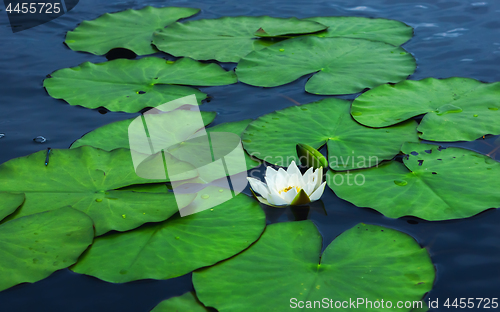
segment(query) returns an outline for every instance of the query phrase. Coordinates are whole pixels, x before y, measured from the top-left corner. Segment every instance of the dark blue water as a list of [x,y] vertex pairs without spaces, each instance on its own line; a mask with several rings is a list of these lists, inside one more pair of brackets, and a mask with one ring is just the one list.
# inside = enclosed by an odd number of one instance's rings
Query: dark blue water
[[[113,12],[131,8],[139,9],[147,5],[160,6],[181,6],[201,8],[202,12],[191,19],[244,15],[267,15],[279,17],[348,16],[383,17],[403,21],[415,28],[415,37],[403,46],[416,57],[418,64],[417,72],[409,79],[421,79],[427,77],[443,78],[455,76],[469,77],[487,82],[500,81],[500,2],[496,0],[485,2],[460,0],[456,1],[418,0],[390,1],[377,0],[307,1],[180,1],[117,1],[80,0],[79,4],[67,14],[46,24],[17,33],[12,33],[4,9],[0,13],[0,131],[6,135],[0,139],[0,162],[32,153],[45,148],[65,148],[86,133],[105,124],[135,116],[134,114],[116,113],[101,114],[96,110],[74,107],[48,96],[41,84],[46,75],[58,69],[75,66],[85,61],[98,62],[106,61],[105,57],[71,51],[63,44],[65,33],[75,28],[82,20],[93,19],[106,12]],[[448,311],[442,305],[447,298],[500,298],[500,209],[491,209],[471,218],[441,222],[428,222],[414,218],[388,219],[374,210],[356,207],[338,198],[328,188],[323,198],[325,210],[318,208],[312,210],[309,215],[324,236],[324,247],[342,232],[360,222],[377,224],[397,229],[412,235],[420,244],[428,249],[437,269],[437,276],[433,290],[425,298],[433,300],[439,298],[440,308],[431,311]],[[147,312],[162,300],[192,290],[191,274],[167,281],[146,280],[122,284],[107,283],[94,278],[63,270],[38,283],[19,285],[0,293],[0,311],[48,311],[52,312],[93,311]],[[240,84],[222,87],[201,88],[213,98],[202,109],[219,113],[214,124],[257,117],[275,110],[294,105],[287,97],[304,104],[324,97],[304,93],[305,77],[285,86],[268,89],[257,88]],[[497,137],[487,137],[486,140],[452,145],[470,148],[486,154],[494,148]],[[290,209],[265,209],[270,222],[292,221],[295,217]],[[42,144],[32,141],[36,136],[44,136],[48,141]]]

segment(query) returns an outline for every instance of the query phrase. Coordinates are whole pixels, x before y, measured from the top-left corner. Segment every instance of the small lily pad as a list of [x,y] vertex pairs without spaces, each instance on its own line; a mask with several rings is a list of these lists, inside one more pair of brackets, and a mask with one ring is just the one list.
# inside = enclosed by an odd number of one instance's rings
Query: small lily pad
[[292,161],[299,162],[296,152],[296,145],[300,143],[309,145],[317,150],[326,143],[328,148],[328,161],[331,168],[335,170],[349,170],[374,166],[383,160],[392,159],[400,150],[402,144],[407,141],[418,141],[415,121],[411,121],[388,128],[376,129],[365,127],[354,121],[349,114],[351,102],[339,99],[329,98],[320,101],[299,106],[289,107],[260,117],[251,123],[242,135],[242,140],[245,148],[249,154],[273,164],[286,167],[290,165]]
[[376,18],[356,17],[350,16],[346,17],[342,16],[332,16],[328,17],[322,17],[306,18],[305,20],[315,21],[329,27],[324,31],[312,35],[320,37],[344,38],[368,39],[368,40],[385,42],[395,46],[401,45],[413,37],[413,28],[399,21],[381,18]]
[[[314,224],[309,221],[296,221],[269,225],[256,243],[246,250],[232,258],[208,268],[201,269],[193,273],[193,283],[199,300],[207,306],[215,307],[219,312],[246,311],[282,311],[299,307],[301,300],[304,310],[311,308],[315,300],[322,304],[323,298],[327,298],[328,308],[335,309],[335,301],[349,302],[349,298],[362,298],[371,302],[390,301],[394,304],[398,301],[419,301],[432,287],[435,276],[435,271],[427,250],[420,247],[413,238],[401,232],[375,225],[359,224],[341,234],[321,254],[322,238]],[[373,310],[359,305],[361,311]],[[404,308],[400,311],[411,311]]]
[[167,279],[183,275],[201,267],[212,265],[242,251],[259,238],[265,226],[265,215],[257,201],[243,194],[238,195],[231,199],[231,190],[209,187],[199,193],[191,205],[183,209],[199,209],[214,202],[219,202],[220,198],[229,200],[212,208],[183,217],[177,214],[163,222],[146,224],[137,229],[122,233],[115,233],[96,238],[93,245],[87,250],[72,268],[75,272],[94,276],[109,282],[120,283],[143,279]]
[[128,49],[139,55],[153,54],[158,51],[151,45],[152,35],[155,30],[162,29],[177,20],[191,16],[199,12],[199,9],[175,7],[156,8],[149,6],[139,10],[128,9],[124,11],[111,14],[107,13],[94,20],[88,21],[84,21],[74,30],[67,33],[65,42],[70,49],[77,51],[84,51],[98,55],[102,55],[114,48],[123,48]]
[[[74,149],[67,150],[52,149],[49,155],[49,164],[45,165],[47,151],[41,151],[27,156],[14,159],[0,165],[0,191],[19,192],[25,193],[26,199],[21,208],[7,218],[7,220],[67,206],[80,210],[88,214],[95,223],[96,235],[101,235],[111,230],[126,231],[137,227],[146,222],[156,222],[164,220],[177,212],[181,208],[189,204],[193,198],[191,194],[178,206],[172,193],[143,193],[121,190],[117,189],[136,184],[166,182],[166,179],[150,180],[139,177],[135,172],[132,162],[130,150],[124,149],[117,149],[109,152],[87,146]],[[192,166],[179,160],[176,169],[186,174],[185,179],[194,178]]]
[[184,312],[206,312],[211,311],[201,304],[193,292],[188,292],[178,297],[173,297],[169,299],[163,301],[158,304],[151,312],[171,312],[175,311]]
[[25,195],[22,193],[20,193],[0,192],[0,221],[1,221],[6,217],[11,214],[18,208],[22,205],[25,199]]
[[346,173],[329,171],[327,175],[327,183],[337,196],[358,206],[372,208],[391,218],[398,218],[404,216],[413,216],[432,221],[465,218],[475,215],[487,209],[500,207],[500,181],[498,177],[500,173],[500,164],[489,157],[472,151],[453,147],[442,149],[435,145],[412,143],[404,144],[402,150],[407,156],[402,163],[393,161],[379,165],[378,167],[356,171],[356,175],[360,175],[356,183],[352,181],[355,173],[351,173],[350,184]]
[[75,263],[80,255],[93,241],[94,233],[92,220],[85,214],[77,210],[65,207],[47,212],[35,214],[7,222],[0,225],[0,291],[21,283],[28,282],[32,283],[44,279],[57,270],[65,268]]
[[490,83],[485,83],[469,78],[454,77],[445,79],[428,78],[417,81],[407,80],[394,85],[383,85],[364,93],[353,101],[351,115],[361,124],[372,127],[384,127],[392,125],[418,115],[425,114],[417,129],[422,139],[434,141],[467,141],[474,140],[488,134],[500,135],[500,82]]
[[416,65],[415,59],[403,49],[386,43],[361,39],[341,38],[322,38],[311,36],[302,36],[277,43],[264,49],[252,52],[242,58],[237,67],[236,72],[240,81],[254,86],[267,87],[273,87],[290,83],[307,74],[315,74],[306,82],[305,89],[308,93],[333,95],[357,93],[362,91],[366,88],[372,88],[388,82],[395,83],[405,79],[414,72]]
[[[51,74],[50,78],[44,79],[44,85],[49,95],[57,99],[63,99],[71,105],[78,105],[88,108],[95,108],[104,107],[112,111],[120,111],[134,113],[149,107],[155,107],[180,98],[194,94],[200,104],[206,95],[198,90],[184,85],[213,86],[232,84],[237,82],[234,71],[226,71],[216,64],[204,64],[187,58],[183,58],[176,61],[167,61],[161,58],[153,57],[147,57],[139,60],[118,59],[98,64],[86,62],[76,67],[61,69]],[[179,106],[168,107],[173,110]]]
[[320,23],[312,21],[300,20],[296,18],[278,18],[266,16],[255,17],[243,16],[237,17],[224,17],[216,19],[204,19],[182,23],[175,23],[164,29],[154,33],[153,43],[160,50],[175,56],[185,56],[200,60],[209,60],[213,59],[222,62],[238,62],[242,57],[255,50],[261,49],[276,42],[271,38],[259,39],[263,37],[275,37],[284,35],[314,33],[328,28]]

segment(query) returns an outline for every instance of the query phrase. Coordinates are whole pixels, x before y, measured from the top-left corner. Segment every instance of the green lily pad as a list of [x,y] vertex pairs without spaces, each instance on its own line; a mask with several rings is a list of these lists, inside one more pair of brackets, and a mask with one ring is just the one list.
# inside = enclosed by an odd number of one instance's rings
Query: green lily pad
[[333,98],[328,98],[320,101],[299,106],[289,107],[260,117],[251,123],[242,135],[244,147],[250,155],[274,164],[286,167],[293,161],[298,162],[295,146],[299,143],[306,144],[318,150],[326,142],[328,149],[328,159],[330,167],[335,170],[349,170],[374,166],[383,160],[392,159],[400,150],[401,145],[407,141],[418,141],[416,130],[417,122],[411,121],[388,128],[376,129],[365,127],[355,122],[349,115],[350,102]]
[[[72,144],[70,148],[77,148],[81,146],[88,145],[108,151],[119,148],[130,148],[129,139],[129,126],[137,117],[133,118],[111,123],[96,129],[86,134]],[[176,143],[176,140],[184,140],[196,132],[200,128],[197,122],[198,113],[185,110],[176,110],[164,115],[158,116],[150,115],[151,126],[158,127],[164,131],[164,136],[162,140],[168,147]],[[202,110],[201,115],[203,123],[205,126],[211,123],[216,116],[216,112],[203,112]],[[171,143],[166,141],[171,139]]]
[[[303,304],[302,310],[307,310],[308,301],[312,306],[316,300],[323,304],[323,298],[328,298],[328,308],[337,301],[343,302],[360,298],[373,303],[382,299],[389,301],[396,307],[397,301],[419,301],[432,287],[435,276],[435,271],[427,250],[420,247],[412,237],[398,231],[374,225],[359,224],[341,234],[321,253],[322,241],[321,236],[314,224],[309,221],[296,221],[269,225],[257,242],[239,255],[210,267],[193,272],[193,283],[200,301],[206,305],[214,307],[220,312],[231,311],[282,311],[296,308]],[[359,305],[359,311],[373,311],[378,309],[366,309],[364,305]],[[405,312],[412,309],[397,309]]]
[[324,31],[312,35],[320,37],[345,38],[366,39],[374,41],[381,41],[396,46],[401,45],[413,37],[413,28],[399,21],[387,19],[379,18],[353,17],[342,17],[333,16],[329,17],[322,17],[306,18],[305,20],[315,21],[329,27]]
[[[177,212],[181,208],[189,204],[193,197],[189,193],[178,207],[173,194],[140,193],[116,189],[131,185],[160,182],[165,182],[165,179],[150,180],[139,177],[135,172],[132,162],[130,150],[118,149],[108,152],[87,146],[83,146],[77,149],[65,150],[52,149],[49,153],[49,165],[45,166],[47,151],[41,151],[27,156],[14,159],[0,165],[0,191],[19,192],[25,193],[26,199],[21,208],[7,218],[7,220],[67,206],[83,211],[91,217],[95,223],[96,235],[101,235],[111,230],[124,231],[135,228],[146,222],[156,222],[164,220]],[[185,179],[194,178],[192,166],[179,160],[176,169],[186,174]]]
[[23,203],[25,199],[25,194],[21,193],[0,192],[0,221],[18,209]]
[[175,23],[166,28],[154,33],[153,43],[160,50],[175,56],[187,56],[199,60],[209,60],[213,59],[222,62],[238,62],[242,57],[255,50],[261,49],[274,43],[274,39],[259,39],[263,37],[275,37],[284,35],[313,33],[326,29],[325,25],[312,21],[300,20],[296,18],[278,18],[266,16],[255,17],[239,16],[237,17],[224,17],[216,19],[204,19],[182,23]]
[[82,212],[66,207],[13,220],[0,225],[0,291],[21,283],[28,282],[32,283],[44,279],[57,270],[67,267],[75,263],[80,255],[92,242],[94,235],[92,220]]
[[[78,105],[88,108],[104,107],[112,111],[137,112],[148,107],[155,107],[180,98],[194,94],[199,102],[206,98],[205,94],[196,89],[181,85],[215,86],[231,84],[238,82],[233,71],[226,71],[216,64],[205,64],[186,58],[175,61],[167,61],[161,58],[153,57],[147,57],[139,60],[118,59],[97,64],[86,62],[76,67],[62,69],[54,72],[44,81],[44,85],[49,95],[57,99],[63,99],[71,105]],[[179,107],[174,105],[168,108],[172,110]]]
[[418,115],[426,114],[417,129],[422,139],[436,141],[467,141],[474,140],[484,135],[491,134],[500,135],[500,82],[492,83],[483,83],[474,79],[454,77],[445,79],[428,78],[418,81],[407,80],[394,85],[382,85],[359,96],[353,103],[351,112],[354,118],[362,124],[373,127],[383,127],[395,124]]
[[337,196],[358,206],[372,208],[391,218],[396,218],[409,215],[432,221],[465,218],[475,215],[490,208],[500,207],[500,181],[498,177],[500,173],[500,164],[489,157],[472,151],[459,148],[451,148],[441,149],[435,145],[412,143],[406,143],[401,150],[409,156],[404,159],[404,164],[396,161],[382,164],[377,167],[358,171],[361,176],[357,179],[358,183],[353,182],[354,173],[351,173],[350,184],[344,172],[327,172],[327,183]]
[[184,209],[197,210],[220,199],[230,199],[215,207],[183,217],[178,214],[161,223],[150,223],[132,231],[121,233],[115,233],[96,238],[93,245],[84,253],[80,259],[71,269],[75,272],[94,276],[109,282],[121,283],[142,279],[168,279],[186,274],[198,268],[211,265],[240,252],[258,239],[265,226],[265,215],[257,201],[245,195],[241,194],[231,199],[231,192],[227,190],[210,187],[199,193],[192,204]]
[[134,52],[138,55],[144,55],[158,52],[151,44],[152,36],[153,32],[167,26],[180,19],[192,16],[200,11],[200,9],[175,7],[171,7],[157,8],[148,6],[139,10],[128,9],[124,11],[110,14],[106,13],[94,20],[88,21],[84,21],[74,30],[67,33],[65,42],[69,48],[75,51],[82,51],[92,53],[98,55],[102,55],[114,48],[123,48],[128,49]]
[[236,69],[239,81],[255,86],[266,87],[273,87],[287,84],[305,75],[315,73],[305,84],[305,89],[308,93],[333,95],[357,93],[362,91],[366,88],[371,88],[387,82],[398,82],[405,79],[414,72],[416,66],[415,59],[401,47],[396,47],[386,43],[361,39],[341,38],[322,38],[311,36],[304,36],[283,41],[258,51],[253,52],[242,58]]
[[[241,137],[244,131],[247,127],[254,119],[246,119],[240,121],[223,123],[206,129],[207,133],[218,132],[228,132],[236,134]],[[249,155],[245,152],[245,157],[248,171],[249,170],[259,166],[260,162],[254,159]]]
[[[184,149],[180,159],[191,164],[196,164],[204,159],[202,156],[203,146],[197,146],[196,142],[188,139],[197,136],[198,125],[195,118],[198,113],[185,110],[175,110],[165,115],[159,116],[152,115],[149,121],[154,122],[150,125],[159,127],[162,130],[157,132],[164,137],[155,140],[162,143],[165,149],[175,157],[177,156],[176,151],[180,146]],[[109,151],[118,148],[130,148],[129,142],[128,129],[131,123],[135,118],[109,124],[95,130],[87,134],[80,139],[74,142],[71,148],[75,148],[85,145],[89,145]],[[243,121],[223,123],[214,127],[206,128],[206,133],[221,132],[226,132],[233,133],[239,136],[246,127],[252,120],[248,119]],[[219,178],[224,177],[212,172],[199,172],[199,176],[194,179],[186,182],[193,183],[207,183]],[[246,167],[245,171],[259,166],[260,162],[253,159],[244,152]],[[210,112],[201,112],[204,124],[206,125],[214,119],[216,113]],[[231,147],[229,142],[219,141],[218,148],[229,152]],[[186,151],[193,150],[193,152],[186,155]],[[237,163],[239,159],[234,159],[233,163]]]
[[[213,127],[206,128],[206,133],[210,135],[211,140],[209,146],[206,142],[206,137],[200,137],[180,143],[169,148],[167,151],[177,158],[194,165],[206,164],[207,160],[205,156],[209,153],[199,153],[210,146],[212,152],[216,146],[217,150],[216,154],[220,156],[224,156],[226,165],[229,163],[234,170],[243,172],[259,166],[260,162],[254,159],[244,151],[242,154],[230,155],[231,151],[235,148],[234,143],[234,138],[222,136],[215,136],[212,134],[223,133],[232,133],[240,137],[242,133],[253,119],[247,119],[242,121],[232,122],[228,122],[217,125]],[[191,181],[185,181],[192,183],[208,183],[214,180],[227,176],[216,171],[210,170],[206,171],[199,171],[199,176]],[[246,166],[239,166],[241,161],[238,156],[244,156],[245,160]],[[235,174],[240,172],[233,172],[230,174]],[[195,133],[193,137],[198,136]],[[218,141],[215,144],[214,140]],[[238,170],[239,167],[243,170]]]
[[427,304],[424,300],[421,300],[421,305],[412,309],[410,312],[426,312],[430,309],[429,308]]
[[132,191],[136,192],[155,193],[168,193],[171,188],[169,188],[168,184],[162,183],[152,183],[150,184],[145,184],[133,185],[121,188],[120,190]]
[[180,311],[199,312],[206,312],[211,311],[201,304],[193,292],[188,292],[180,296],[171,298],[163,301],[158,304],[151,312],[170,312],[177,311],[182,312]]

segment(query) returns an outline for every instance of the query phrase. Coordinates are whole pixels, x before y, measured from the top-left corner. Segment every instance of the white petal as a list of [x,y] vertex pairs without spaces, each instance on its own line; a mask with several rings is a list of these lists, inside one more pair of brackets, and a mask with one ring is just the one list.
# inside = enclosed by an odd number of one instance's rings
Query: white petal
[[271,166],[267,166],[266,170],[265,177],[268,187],[272,187],[269,185],[273,185],[275,184],[276,174],[277,176],[277,171],[272,168]]
[[288,204],[281,196],[276,190],[272,189],[271,188],[269,196],[267,199],[269,202],[270,203],[274,205],[286,205]]
[[287,173],[290,175],[294,175],[294,174],[302,176],[301,172],[300,171],[296,165],[295,161],[292,161],[292,162],[287,169]]
[[307,195],[309,196],[313,193],[316,188],[316,177],[317,170],[315,171],[314,172],[312,167],[310,167],[304,175],[307,179],[303,188]]
[[279,190],[281,190],[287,187],[288,185],[288,179],[289,177],[287,173],[283,168],[279,168],[279,169],[276,176],[275,185],[274,189]]
[[314,191],[315,184],[311,183],[307,183],[309,184],[306,184],[303,188],[306,194],[310,197],[311,195]]
[[299,173],[298,178],[298,185],[296,185],[302,188],[307,184],[307,183],[304,179],[301,173],[300,175]]
[[289,177],[287,186],[298,186],[302,188],[302,184],[301,186],[299,179],[299,175],[294,174]]
[[295,176],[293,175],[297,176],[296,182],[291,182],[290,178],[288,181],[288,185],[291,186],[298,186],[302,187],[304,184],[303,178],[301,173],[299,169],[296,165],[295,161],[292,161],[292,162],[288,168],[287,171],[289,177]]
[[275,184],[273,180],[272,182],[272,178],[270,179],[268,179],[267,175],[265,178],[269,192],[271,189],[275,189]]
[[326,183],[327,182],[323,182],[309,197],[311,201],[315,201],[319,199],[322,195],[324,191]]
[[286,204],[291,204],[291,203],[295,197],[298,193],[296,188],[294,187],[287,192],[282,192],[281,194],[286,202],[288,203]]
[[313,180],[313,169],[311,166],[305,173],[303,176],[304,184],[304,185],[308,183]]
[[248,180],[253,191],[259,193],[262,197],[267,198],[269,195],[269,190],[267,186],[261,181],[254,178],[248,177],[247,176],[247,180]]

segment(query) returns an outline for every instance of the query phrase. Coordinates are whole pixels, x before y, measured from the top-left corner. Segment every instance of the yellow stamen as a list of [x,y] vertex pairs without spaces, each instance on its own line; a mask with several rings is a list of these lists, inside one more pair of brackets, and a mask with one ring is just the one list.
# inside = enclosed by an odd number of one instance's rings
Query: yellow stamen
[[285,188],[284,189],[279,191],[279,195],[280,194],[283,192],[285,192],[285,193],[289,191],[293,188],[295,188],[297,191],[297,193],[300,192],[301,188],[298,186],[289,186]]

